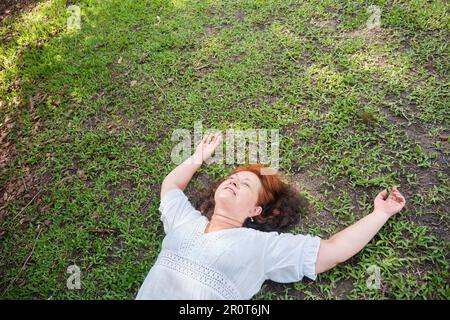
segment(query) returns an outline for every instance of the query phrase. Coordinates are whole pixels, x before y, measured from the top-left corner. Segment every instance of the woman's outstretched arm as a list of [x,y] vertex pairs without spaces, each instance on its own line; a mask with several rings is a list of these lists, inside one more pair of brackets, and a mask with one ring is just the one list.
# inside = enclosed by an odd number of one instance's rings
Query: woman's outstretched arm
[[376,234],[391,216],[400,211],[406,203],[405,199],[395,186],[389,196],[386,189],[378,194],[374,201],[374,211],[357,222],[336,234],[327,240],[321,240],[318,256],[316,262],[316,274],[326,271],[347,260],[363,249]]
[[167,192],[172,189],[177,188],[184,190],[197,170],[201,167],[202,163],[208,159],[213,153],[216,148],[219,144],[221,139],[221,133],[211,134],[205,135],[205,136],[199,145],[198,145],[194,154],[189,157],[169,173],[164,180],[161,187],[161,200]]

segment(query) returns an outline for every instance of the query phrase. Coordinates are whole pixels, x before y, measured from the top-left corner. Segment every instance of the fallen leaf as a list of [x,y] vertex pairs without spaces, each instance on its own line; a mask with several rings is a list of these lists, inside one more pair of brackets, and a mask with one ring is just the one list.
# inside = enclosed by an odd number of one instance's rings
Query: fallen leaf
[[77,176],[81,179],[83,180],[87,180],[85,179],[87,178],[85,173],[81,170],[78,170],[77,172]]
[[28,217],[23,217],[25,218],[20,219],[19,224],[21,224],[21,225],[25,223],[27,223],[31,221]]
[[92,229],[91,232],[99,234],[100,237],[105,238],[110,235],[115,233],[119,230],[113,229]]
[[29,100],[29,108],[30,112],[32,112],[33,114],[34,110],[34,99],[32,96]]
[[130,86],[133,87],[137,85],[138,81],[137,80],[133,80],[130,82]]
[[22,184],[18,187],[17,191],[17,195],[21,195],[25,190],[25,186]]
[[92,229],[91,232],[98,233],[113,233],[117,232],[117,229],[110,229],[105,228],[101,229]]

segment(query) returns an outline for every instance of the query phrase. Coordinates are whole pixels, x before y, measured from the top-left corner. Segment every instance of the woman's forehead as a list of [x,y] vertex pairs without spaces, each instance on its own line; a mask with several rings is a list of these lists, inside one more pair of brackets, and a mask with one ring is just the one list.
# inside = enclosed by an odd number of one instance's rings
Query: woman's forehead
[[238,176],[239,179],[244,180],[248,180],[258,184],[260,184],[260,181],[257,175],[254,173],[250,171],[242,171],[238,172],[231,175]]

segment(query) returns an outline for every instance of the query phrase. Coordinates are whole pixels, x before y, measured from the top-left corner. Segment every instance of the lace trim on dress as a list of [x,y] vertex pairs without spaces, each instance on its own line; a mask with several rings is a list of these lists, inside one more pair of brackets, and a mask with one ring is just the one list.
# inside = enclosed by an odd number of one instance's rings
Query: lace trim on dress
[[169,251],[162,251],[159,256],[155,264],[156,265],[161,265],[183,274],[204,284],[212,289],[225,299],[234,300],[241,299],[238,291],[232,282],[223,274],[212,268],[208,267]]

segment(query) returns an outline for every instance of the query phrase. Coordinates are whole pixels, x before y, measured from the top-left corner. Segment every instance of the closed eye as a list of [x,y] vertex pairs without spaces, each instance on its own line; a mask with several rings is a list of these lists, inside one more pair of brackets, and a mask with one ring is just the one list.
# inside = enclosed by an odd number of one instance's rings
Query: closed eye
[[[234,180],[236,178],[235,175],[233,175],[229,177],[229,180]],[[245,182],[242,183],[242,184],[247,187],[250,188],[251,188],[249,184]],[[245,180],[248,180],[246,177]]]

